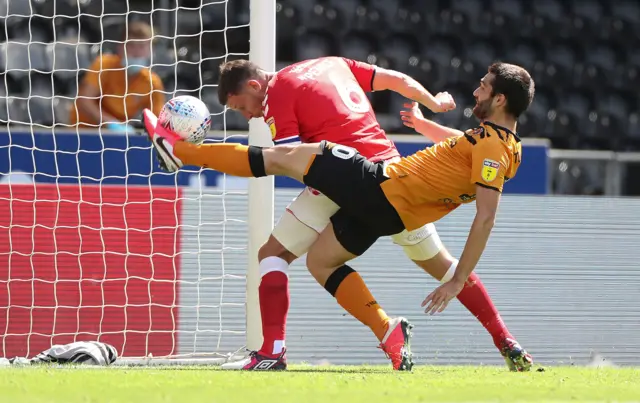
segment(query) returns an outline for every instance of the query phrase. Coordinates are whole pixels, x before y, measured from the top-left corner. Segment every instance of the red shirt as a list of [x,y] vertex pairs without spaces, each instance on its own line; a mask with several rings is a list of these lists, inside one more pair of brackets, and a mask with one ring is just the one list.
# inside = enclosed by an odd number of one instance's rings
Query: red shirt
[[264,120],[270,127],[273,140],[277,142],[298,137],[302,143],[315,143],[324,140],[354,148],[370,160],[376,162],[400,156],[394,144],[386,135],[376,119],[374,112],[365,92],[371,92],[375,69],[373,65],[338,57],[324,57],[293,64],[279,71],[269,82],[263,105]]

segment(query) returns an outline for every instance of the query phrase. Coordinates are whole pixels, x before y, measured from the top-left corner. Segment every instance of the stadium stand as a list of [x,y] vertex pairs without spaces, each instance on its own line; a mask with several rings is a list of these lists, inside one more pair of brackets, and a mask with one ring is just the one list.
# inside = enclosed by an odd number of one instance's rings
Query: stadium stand
[[[473,102],[470,93],[490,62],[499,59],[520,64],[532,71],[537,83],[537,96],[533,107],[521,120],[520,133],[526,137],[548,137],[555,148],[598,149],[629,151],[640,149],[639,98],[634,89],[640,85],[640,55],[637,51],[640,35],[640,2],[628,0],[536,0],[433,0],[426,2],[406,0],[281,0],[277,7],[277,58],[281,65],[299,60],[330,54],[336,54],[406,71],[434,91],[446,90],[456,95],[460,108],[457,112],[435,117],[444,123],[464,128],[474,124],[468,110]],[[123,25],[127,7],[125,2],[94,0],[35,1],[11,2],[0,0],[0,67],[5,85],[2,89],[0,120],[15,122],[36,122],[43,125],[64,124],[71,98],[76,94],[78,77],[97,53],[110,47],[108,33],[118,30],[101,30],[99,26]],[[156,40],[153,67],[162,77],[169,94],[183,93],[202,96],[214,112],[223,110],[216,100],[216,71],[223,55],[248,52],[248,0],[231,0],[223,2],[180,1],[181,9],[167,13],[177,38]],[[389,94],[374,94],[371,98],[385,128],[391,132],[410,133],[400,123],[397,114],[403,100]],[[233,113],[227,113],[227,129],[245,129],[248,125]],[[149,2],[129,1],[130,10],[148,11]],[[143,13],[131,12],[128,18],[149,17]],[[206,32],[200,38],[200,18]],[[225,24],[239,26],[225,31]]]

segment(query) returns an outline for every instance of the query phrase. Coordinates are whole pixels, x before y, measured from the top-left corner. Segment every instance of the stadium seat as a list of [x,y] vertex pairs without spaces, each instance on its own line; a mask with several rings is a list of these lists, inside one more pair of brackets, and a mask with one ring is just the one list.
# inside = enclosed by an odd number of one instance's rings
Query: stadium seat
[[571,13],[577,16],[588,20],[592,23],[598,23],[604,14],[604,10],[602,4],[597,0],[571,0]]
[[531,2],[531,5],[533,13],[541,16],[558,23],[562,21],[563,17],[567,14],[565,6],[565,3],[559,0],[536,0],[535,2]]
[[468,38],[470,33],[470,26],[471,24],[467,15],[459,11],[453,10],[444,10],[436,15],[427,16],[428,24],[433,27],[433,32],[439,35],[448,35],[457,37],[461,39]]
[[295,50],[295,60],[298,61],[306,60],[335,54],[335,45],[331,37],[325,34],[316,32],[309,32],[304,34],[296,39]]
[[361,61],[367,61],[371,55],[377,51],[377,46],[375,38],[364,34],[353,33],[345,35],[339,46],[340,46],[340,50],[339,54],[348,58]]
[[[172,48],[168,48],[154,43],[151,61],[152,65],[151,70],[159,76],[163,80],[175,71],[175,54]],[[217,71],[208,69],[207,72],[213,75]],[[204,59],[202,63],[205,63]]]
[[10,96],[6,98],[8,115],[7,118],[8,124],[11,126],[25,126],[30,124],[28,123],[32,121],[28,111],[28,105],[25,93],[18,96]]
[[0,87],[0,124],[6,124],[8,119],[8,114],[7,107],[8,109],[7,100],[7,92],[4,85],[3,85],[1,86]]
[[[364,5],[364,2],[360,0],[327,0],[326,3],[332,7],[339,10],[345,22],[345,29],[349,29],[350,25],[353,20],[355,16],[356,11],[359,7]],[[296,1],[296,5],[299,3],[303,3],[306,1],[314,1],[312,0],[302,0]]]
[[31,71],[36,70],[40,72],[46,72],[47,66],[45,52],[45,45],[41,43],[13,42],[0,43],[0,69],[4,72],[18,80],[22,80],[27,79]]
[[616,1],[613,1],[610,3],[611,13],[612,16],[634,24],[640,23],[640,5],[637,1],[633,0],[620,0]]
[[525,14],[524,2],[520,0],[491,0],[490,5],[490,9],[492,13],[496,14],[501,13],[508,17],[516,22],[522,19]]
[[480,69],[484,69],[498,59],[497,58],[498,53],[494,44],[488,41],[477,41],[466,46],[464,54],[464,59],[469,61],[480,67]]
[[424,46],[423,49],[422,56],[437,63],[442,66],[450,66],[452,59],[456,56],[460,56],[460,47],[455,37],[445,36],[434,36],[429,41],[428,46]]
[[393,35],[384,39],[383,40],[383,54],[387,57],[397,66],[406,66],[409,62],[410,58],[417,55],[419,51],[419,44],[413,36],[405,35]]
[[323,30],[339,33],[343,31],[347,22],[342,14],[340,9],[333,7],[320,4],[316,4],[309,14],[303,15],[303,28],[314,31]]
[[536,45],[529,42],[518,42],[510,53],[509,59],[513,59],[513,62],[525,68],[530,71],[533,71],[534,67],[537,62],[541,60],[541,57],[539,49]]
[[387,23],[389,22],[382,12],[372,7],[358,6],[356,11],[350,22],[348,23],[351,30],[366,32],[377,35],[381,35],[388,32]]
[[450,9],[464,13],[471,17],[479,15],[486,10],[482,0],[451,0],[449,3]]
[[53,99],[53,110],[54,126],[61,126],[68,125],[69,123],[70,110],[74,107],[74,98],[55,96]]
[[585,119],[594,108],[593,101],[590,95],[583,91],[579,91],[563,91],[558,103],[558,110],[568,113],[577,119]]
[[64,80],[68,80],[76,77],[81,69],[88,69],[92,62],[92,58],[90,46],[86,44],[82,44],[66,42],[53,42],[46,45],[45,52],[46,57],[47,71],[52,71],[55,77]]
[[[433,16],[430,21],[425,18],[433,15],[437,15],[437,12],[425,12],[417,7],[412,7],[412,4],[401,4],[395,16],[390,21],[390,30],[397,32],[411,33],[414,34],[420,38],[425,34],[425,27],[431,27]],[[436,2],[427,2],[427,4],[434,3]]]
[[[399,11],[401,5],[399,0],[369,0],[369,5],[374,9],[378,10],[383,18],[390,24],[397,15]],[[395,26],[390,28],[395,29]]]
[[276,10],[276,36],[277,46],[276,44],[277,59],[280,60],[292,61],[295,59],[293,47],[295,33],[301,25],[301,21],[300,10],[289,3],[278,3]]

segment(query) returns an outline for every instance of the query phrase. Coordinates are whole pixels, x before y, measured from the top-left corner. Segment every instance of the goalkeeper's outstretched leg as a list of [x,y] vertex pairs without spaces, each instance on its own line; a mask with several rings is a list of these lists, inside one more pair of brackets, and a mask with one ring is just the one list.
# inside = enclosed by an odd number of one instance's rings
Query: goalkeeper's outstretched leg
[[156,150],[161,167],[170,172],[174,172],[185,165],[199,166],[216,170],[231,175],[241,177],[286,176],[302,182],[305,174],[316,155],[322,152],[321,144],[280,145],[267,148],[226,143],[222,144],[196,145],[183,141],[180,137],[161,126],[157,126],[157,118],[148,108],[144,113],[145,128]]

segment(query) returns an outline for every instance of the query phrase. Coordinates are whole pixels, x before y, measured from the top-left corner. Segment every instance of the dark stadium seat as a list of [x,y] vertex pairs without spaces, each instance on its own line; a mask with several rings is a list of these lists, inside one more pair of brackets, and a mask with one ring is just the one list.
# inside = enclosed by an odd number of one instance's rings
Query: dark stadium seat
[[[345,28],[349,29],[349,25],[355,16],[356,11],[359,6],[365,5],[364,1],[358,0],[326,0],[326,4],[328,4],[332,7],[338,9],[343,17],[346,25]],[[295,2],[295,4],[302,3],[305,1],[311,1],[309,0],[299,0]],[[314,1],[319,2],[319,0]]]
[[0,0],[0,18],[2,19],[7,30],[11,31],[22,28],[29,23],[29,16],[32,14],[29,0]]
[[348,20],[343,16],[341,9],[324,4],[315,4],[311,11],[306,13],[300,11],[301,19],[301,27],[302,29],[318,31],[323,30],[333,32],[338,34],[347,29]]
[[490,0],[490,9],[493,14],[501,13],[510,18],[517,21],[523,18],[525,14],[525,6],[524,6],[527,2],[520,0]]
[[431,37],[428,46],[423,47],[422,55],[426,58],[434,61],[443,66],[449,66],[452,59],[456,56],[460,56],[460,46],[456,37],[442,36]]
[[387,27],[389,22],[386,15],[385,15],[378,9],[371,7],[360,6],[356,8],[354,16],[347,23],[349,29],[358,31],[367,32],[378,35],[383,35],[389,31]]
[[377,43],[374,37],[358,33],[346,34],[339,45],[340,49],[340,55],[353,59],[363,61],[367,61],[370,55],[371,55],[377,51]]
[[[379,11],[384,19],[390,23],[397,15],[401,6],[400,1],[398,0],[369,0],[369,5],[373,8]],[[390,27],[393,29],[396,27]]]
[[0,69],[8,74],[18,80],[23,80],[28,77],[30,71],[37,70],[44,73],[47,69],[45,53],[45,45],[41,43],[13,42],[0,43]]
[[295,50],[296,60],[298,61],[317,58],[320,57],[335,54],[335,45],[332,38],[327,34],[316,32],[307,32],[296,39]]
[[585,119],[594,108],[592,96],[584,91],[562,91],[559,99],[557,108],[560,111],[568,113],[577,119]]
[[[416,7],[415,4],[409,3],[404,4],[400,4],[398,11],[390,20],[390,25],[389,29],[395,32],[401,32],[412,33],[421,39],[425,33],[425,29],[428,28],[430,32],[434,30],[430,28],[433,21],[426,18],[437,13],[437,11],[431,12],[425,12],[423,7]],[[427,4],[436,3],[434,2],[427,2]]]
[[21,126],[28,125],[31,120],[28,110],[28,102],[25,94],[19,94],[17,95],[10,95],[7,99],[7,106],[8,114],[7,119],[10,125],[14,126],[18,125]]
[[619,0],[610,2],[611,13],[613,17],[621,19],[628,22],[636,24],[640,23],[640,5],[637,1],[633,0]]
[[54,76],[63,80],[71,79],[77,76],[80,69],[87,69],[93,61],[91,53],[91,47],[87,44],[82,44],[60,41],[48,44],[47,43],[45,51],[47,68],[48,71],[53,71]]
[[611,44],[605,43],[593,43],[588,46],[588,50],[585,55],[585,62],[595,65],[606,71],[613,71],[618,64],[625,63],[621,56]]
[[515,63],[525,68],[530,71],[533,71],[535,64],[541,60],[541,54],[540,49],[537,45],[530,42],[518,42],[512,49],[509,53],[509,60],[511,60]]
[[296,32],[301,26],[301,19],[300,10],[289,3],[285,2],[277,3],[276,12],[276,50],[278,60],[294,61],[294,52],[293,48],[294,44],[294,39]]
[[535,2],[531,2],[530,5],[533,13],[549,19],[550,20],[556,22],[561,22],[564,17],[566,13],[565,3],[560,0],[536,0]]
[[54,125],[64,125],[69,124],[69,120],[70,112],[71,108],[75,108],[74,103],[74,99],[69,97],[65,97],[55,96],[53,99],[53,109]]
[[626,130],[627,138],[624,140],[622,148],[635,151],[640,150],[640,113],[634,112],[629,115],[626,121]]
[[449,5],[450,9],[461,12],[472,18],[479,15],[486,10],[482,0],[450,0]]
[[383,39],[382,42],[383,46],[382,50],[383,54],[387,57],[397,66],[404,66],[408,64],[411,57],[419,54],[419,44],[415,37],[407,35],[393,35]]
[[0,85],[0,123],[2,124],[6,124],[8,118],[8,114],[7,107],[8,109],[7,100],[7,92],[4,85]]
[[495,44],[489,41],[476,41],[467,45],[465,49],[464,54],[464,59],[470,61],[482,69],[484,69],[497,60],[498,51],[497,50]]
[[455,36],[461,39],[468,38],[470,33],[470,19],[468,15],[456,10],[444,10],[438,14],[427,15],[425,18],[428,23],[432,28],[434,33],[440,35],[446,35]]
[[597,23],[604,15],[604,8],[601,3],[597,0],[571,0],[571,12],[575,15],[582,18],[588,20],[593,23]]

